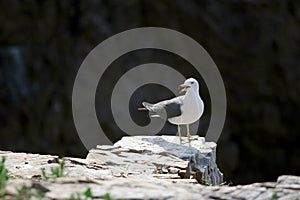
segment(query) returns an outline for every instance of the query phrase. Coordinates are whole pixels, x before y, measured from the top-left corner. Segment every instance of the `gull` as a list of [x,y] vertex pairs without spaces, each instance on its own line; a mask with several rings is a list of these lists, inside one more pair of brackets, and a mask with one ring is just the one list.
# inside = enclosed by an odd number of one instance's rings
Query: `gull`
[[172,99],[166,100],[153,104],[145,102],[141,102],[144,108],[139,108],[139,110],[148,110],[150,117],[159,117],[165,120],[167,120],[172,124],[178,125],[178,132],[180,140],[180,143],[182,143],[180,125],[186,125],[187,133],[188,140],[190,141],[190,134],[189,125],[199,120],[202,115],[204,111],[204,104],[199,94],[199,84],[196,79],[192,78],[188,78],[184,83],[179,86],[180,94],[185,92],[185,94]]

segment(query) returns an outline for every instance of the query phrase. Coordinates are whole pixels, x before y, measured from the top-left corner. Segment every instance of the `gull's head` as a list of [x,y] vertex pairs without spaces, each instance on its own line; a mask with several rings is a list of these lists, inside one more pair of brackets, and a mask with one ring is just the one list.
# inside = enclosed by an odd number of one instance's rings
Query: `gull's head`
[[190,79],[185,80],[184,84],[183,84],[179,86],[180,92],[178,93],[188,92],[186,91],[192,90],[196,92],[198,92],[199,88],[199,84],[196,79],[192,78],[188,78]]

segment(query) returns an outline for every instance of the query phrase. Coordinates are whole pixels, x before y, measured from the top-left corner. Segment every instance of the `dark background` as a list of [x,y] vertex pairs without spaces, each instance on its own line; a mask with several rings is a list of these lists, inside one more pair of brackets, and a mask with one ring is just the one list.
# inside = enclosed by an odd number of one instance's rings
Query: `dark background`
[[299,146],[300,113],[300,0],[282,0],[230,0],[222,1],[200,0],[166,0],[156,1],[134,0],[119,1],[115,0],[108,1],[84,0],[62,1],[58,0],[38,1],[1,0],[0,6],[0,150],[6,150],[58,154],[62,156],[85,156],[87,152],[79,140],[73,123],[71,107],[71,96],[73,84],[78,68],[85,57],[94,47],[107,38],[122,31],[133,28],[147,26],[165,27],[180,31],[196,40],[207,50],[218,66],[224,80],[227,94],[228,108],[226,123],[218,145],[218,164],[226,179],[234,184],[249,183],[255,181],[275,181],[278,175],[287,174],[300,175],[300,150]]

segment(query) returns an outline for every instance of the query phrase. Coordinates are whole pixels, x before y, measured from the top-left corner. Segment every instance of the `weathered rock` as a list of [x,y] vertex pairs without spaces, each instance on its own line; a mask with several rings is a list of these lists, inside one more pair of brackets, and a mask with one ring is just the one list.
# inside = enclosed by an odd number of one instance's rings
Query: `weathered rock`
[[59,156],[20,153],[6,152],[0,151],[0,156],[6,156],[7,160],[5,165],[9,172],[10,178],[6,188],[6,199],[12,199],[19,197],[30,199],[67,199],[80,195],[83,199],[83,194],[89,187],[95,199],[103,199],[107,192],[114,200],[119,198],[126,199],[193,199],[197,200],[206,199],[237,199],[264,200],[268,199],[293,200],[300,199],[300,177],[294,176],[280,176],[276,183],[271,182],[265,183],[257,183],[241,186],[228,186],[224,185],[206,186],[198,183],[204,177],[214,185],[221,181],[222,175],[219,171],[215,162],[215,155],[216,145],[212,143],[206,143],[203,138],[194,137],[190,145],[179,145],[178,137],[166,136],[147,137],[138,136],[134,137],[126,137],[112,146],[100,146],[91,150],[86,159],[74,158],[66,158],[66,177],[42,180],[41,168],[45,168],[47,173],[50,173],[50,168],[59,166]]
[[[220,185],[223,181],[223,175],[219,170],[216,163],[216,144],[212,142],[205,142],[204,138],[196,136],[192,137],[190,145],[187,142],[185,145],[179,144],[179,139],[175,136],[131,136],[129,137],[123,137],[121,140],[114,144],[114,147],[100,146],[91,150],[87,157],[87,160],[90,166],[97,165],[113,166],[112,171],[117,172],[118,171],[129,175],[136,174],[147,174],[151,175],[156,174],[172,174],[168,177],[177,178],[195,178],[200,183],[215,185]],[[177,177],[173,174],[178,174]]]
[[[8,195],[13,196],[18,195],[18,189],[24,186],[30,190],[44,192],[45,198],[43,199],[70,199],[71,195],[81,194],[89,188],[91,189],[93,196],[97,199],[101,199],[105,194],[109,193],[112,198],[117,199],[168,199],[172,200],[181,199],[197,200],[208,199],[216,199],[229,200],[233,199],[248,200],[268,200],[272,199],[285,200],[295,200],[300,198],[300,189],[285,189],[280,187],[276,187],[280,184],[273,183],[275,187],[265,187],[265,183],[259,183],[242,186],[205,186],[198,184],[185,183],[185,182],[170,181],[165,179],[159,179],[149,176],[135,176],[126,178],[122,177],[106,180],[79,178],[72,177],[66,178],[60,178],[49,181],[39,181],[39,182],[28,180],[13,180],[9,181],[7,188]],[[295,177],[286,176],[282,176],[281,179],[294,185],[300,184],[297,182],[293,182]],[[173,179],[176,180],[189,180],[187,179]]]
[[277,182],[277,186],[275,187],[278,187],[288,189],[295,189],[300,190],[300,178],[296,176],[289,176],[288,178],[285,176],[279,176]]

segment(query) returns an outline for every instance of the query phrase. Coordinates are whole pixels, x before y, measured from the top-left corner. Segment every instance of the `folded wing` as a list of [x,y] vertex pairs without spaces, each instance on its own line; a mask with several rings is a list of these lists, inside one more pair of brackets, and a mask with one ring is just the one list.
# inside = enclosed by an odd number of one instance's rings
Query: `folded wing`
[[180,96],[172,99],[163,101],[155,104],[152,104],[145,102],[142,103],[144,107],[148,110],[149,110],[149,115],[152,117],[159,117],[165,120],[167,120],[167,119],[179,116],[182,114],[181,107],[183,101],[183,97],[185,96]]

